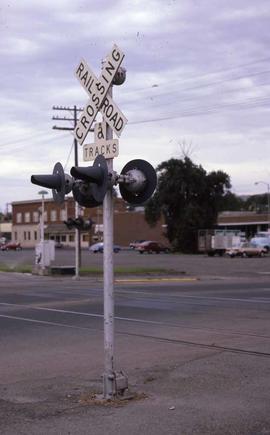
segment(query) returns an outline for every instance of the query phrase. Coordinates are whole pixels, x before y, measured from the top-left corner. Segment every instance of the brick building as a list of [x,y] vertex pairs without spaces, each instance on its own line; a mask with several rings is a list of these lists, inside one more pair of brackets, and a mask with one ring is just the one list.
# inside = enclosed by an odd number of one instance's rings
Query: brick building
[[[128,246],[131,240],[139,239],[156,240],[167,244],[168,242],[163,233],[164,229],[162,220],[153,228],[149,227],[144,218],[144,211],[142,207],[138,207],[135,211],[130,211],[124,201],[120,198],[115,198],[114,203],[114,242],[122,246]],[[12,240],[20,242],[23,247],[33,247],[40,241],[40,219],[42,203],[40,198],[36,200],[22,201],[17,201],[12,203]],[[69,218],[75,218],[75,205],[73,197],[66,197],[64,203],[60,205],[54,202],[53,199],[44,199],[44,205],[45,239],[54,240],[61,243],[65,246],[75,246],[75,232],[73,229],[69,230],[63,222]],[[103,234],[103,208],[100,206],[91,209],[85,208],[80,208],[80,213],[84,219],[90,218],[95,222],[90,231],[81,231],[81,246],[86,248],[97,240],[102,240]]]
[[224,211],[218,215],[217,227],[221,229],[235,230],[239,230],[243,232],[248,238],[254,235],[258,231],[267,231],[269,227],[269,214],[267,213],[251,211]]
[[[114,242],[122,246],[128,246],[131,241],[137,239],[156,240],[168,245],[168,241],[163,234],[164,230],[163,221],[159,221],[157,225],[153,228],[149,227],[144,218],[144,211],[143,207],[139,207],[134,211],[130,211],[125,202],[120,198],[114,198]],[[12,202],[12,240],[20,242],[23,247],[33,247],[40,241],[40,229],[41,199],[35,200]],[[75,246],[75,231],[67,228],[63,221],[75,217],[75,205],[73,197],[66,197],[64,203],[60,205],[54,202],[53,199],[44,199],[45,211],[45,238],[54,240],[61,243],[65,246]],[[246,237],[250,237],[260,230],[267,230],[269,225],[269,218],[268,213],[250,212],[245,211],[231,212],[221,212],[218,217],[217,228],[224,229],[237,229],[245,233]],[[86,219],[90,218],[95,222],[90,231],[85,231],[81,232],[81,246],[85,248],[97,241],[103,239],[103,208],[101,206],[90,209],[81,208],[81,215]]]

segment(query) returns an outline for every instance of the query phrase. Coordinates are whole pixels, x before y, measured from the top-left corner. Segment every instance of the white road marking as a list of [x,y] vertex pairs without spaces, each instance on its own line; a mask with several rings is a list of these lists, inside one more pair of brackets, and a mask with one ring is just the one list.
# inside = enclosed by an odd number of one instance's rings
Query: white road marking
[[[82,312],[67,310],[55,309],[51,308],[39,307],[34,307],[30,305],[24,304],[16,304],[4,303],[0,303],[0,305],[9,306],[13,307],[27,308],[35,310],[39,310],[46,311],[55,312],[63,314],[71,314],[85,316],[89,317],[102,318],[103,320],[103,314],[97,314]],[[153,324],[164,324],[164,323],[156,321],[144,320],[133,318],[119,317],[115,316],[114,319],[119,320],[142,323]],[[1,315],[0,315],[2,317],[6,317]]]
[[[248,331],[244,332],[240,331],[234,331],[230,329],[225,329],[219,328],[218,331],[214,328],[206,328],[200,325],[198,326],[187,326],[183,323],[180,322],[176,323],[170,323],[158,321],[145,320],[141,319],[134,318],[120,317],[115,316],[114,319],[123,321],[143,324],[156,325],[162,325],[167,327],[188,329],[208,331],[211,332],[216,332],[221,335],[225,335],[229,334],[243,336],[251,336],[265,338],[270,338],[266,335],[256,334]],[[98,314],[82,312],[41,307],[35,307],[26,304],[22,304],[0,303],[0,305],[9,307],[17,307],[29,309],[45,311],[54,312],[62,314],[69,314],[83,316],[87,317],[102,318],[103,320],[103,314]],[[16,316],[12,316],[0,314],[0,317],[26,321],[36,323],[46,324],[50,325],[87,330],[100,330],[96,329],[87,327],[74,326],[55,322],[45,321],[21,317]],[[121,334],[121,331],[116,332]]]
[[70,325],[54,322],[45,321],[34,319],[26,318],[17,316],[13,316],[5,315],[0,314],[0,317],[14,320],[19,320],[34,323],[43,324],[51,326],[57,326],[75,329],[86,330],[93,330],[98,331],[98,329],[94,330],[96,329],[86,327],[82,327]]

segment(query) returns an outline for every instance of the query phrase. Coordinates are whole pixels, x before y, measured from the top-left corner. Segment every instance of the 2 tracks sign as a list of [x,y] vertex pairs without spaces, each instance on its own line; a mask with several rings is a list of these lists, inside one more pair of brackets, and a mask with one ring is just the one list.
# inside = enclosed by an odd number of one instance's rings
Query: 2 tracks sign
[[95,160],[96,156],[102,154],[106,159],[110,159],[119,156],[119,143],[118,139],[106,140],[106,122],[97,122],[94,127],[94,143],[90,144],[85,144],[83,147],[83,160],[88,161]]

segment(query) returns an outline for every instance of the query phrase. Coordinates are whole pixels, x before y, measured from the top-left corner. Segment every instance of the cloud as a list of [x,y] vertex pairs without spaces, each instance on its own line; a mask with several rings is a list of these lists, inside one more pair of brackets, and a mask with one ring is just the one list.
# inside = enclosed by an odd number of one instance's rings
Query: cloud
[[39,48],[38,44],[34,41],[28,39],[22,38],[10,37],[12,38],[7,39],[5,45],[5,46],[0,47],[0,53],[1,55],[22,56],[31,56],[36,53],[37,53]]
[[[129,120],[120,140],[120,155],[113,164],[120,171],[128,159],[144,158],[156,166],[162,161],[179,154],[179,141],[185,140],[194,144],[194,160],[210,170],[222,168],[230,175],[236,192],[253,190],[253,180],[259,173],[269,166],[269,105],[270,101],[269,12],[268,1],[262,0],[256,5],[250,0],[212,0],[205,2],[194,0],[148,0],[105,0],[93,1],[49,0],[45,2],[2,0],[0,24],[1,36],[1,72],[2,84],[0,102],[2,109],[0,127],[1,138],[0,147],[5,169],[1,176],[2,190],[1,203],[30,198],[37,192],[29,182],[31,172],[51,171],[55,162],[60,161],[69,168],[73,160],[71,149],[73,138],[69,132],[52,130],[53,125],[71,126],[72,122],[52,120],[58,113],[52,106],[85,106],[87,95],[75,78],[74,71],[81,58],[85,58],[98,76],[102,59],[111,49],[114,42],[126,53],[124,64],[127,69],[127,80],[123,86],[114,87],[113,98]],[[12,181],[10,176],[15,170],[16,176]],[[82,153],[79,147],[79,157],[82,161]]]
[[269,17],[270,15],[269,5],[264,2],[256,4],[249,5],[245,2],[243,2],[242,7],[235,7],[235,3],[227,10],[221,10],[220,14],[217,17],[218,20],[223,21],[227,21],[231,24],[234,21],[240,22],[241,21],[254,21],[254,19],[263,18]]

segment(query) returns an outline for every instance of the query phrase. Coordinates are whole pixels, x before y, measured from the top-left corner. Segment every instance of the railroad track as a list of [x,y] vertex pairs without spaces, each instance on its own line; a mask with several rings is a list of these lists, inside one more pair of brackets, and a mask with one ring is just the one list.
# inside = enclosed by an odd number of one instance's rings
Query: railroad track
[[[263,357],[270,358],[270,352],[257,351],[253,350],[245,349],[238,347],[224,346],[213,343],[209,344],[195,341],[173,338],[169,338],[161,336],[144,333],[140,333],[127,331],[123,331],[116,329],[115,333],[118,335],[149,339],[161,342],[197,347],[213,350]],[[189,326],[183,324],[146,320],[133,318],[117,317],[116,315],[115,320],[138,324],[158,325],[160,326],[187,329],[194,329],[200,332],[200,331],[207,332],[207,331],[214,332],[218,335],[231,334],[245,337],[262,338],[270,340],[269,336],[251,333],[244,333],[238,331],[214,328],[209,328]],[[34,306],[30,304],[22,304],[0,303],[0,307],[16,310],[25,310],[43,311],[60,314],[69,315],[103,319],[103,314],[97,314],[74,311]],[[0,314],[0,318],[4,318],[47,325],[55,326],[67,328],[87,330],[103,332],[103,327],[78,326],[78,325],[39,319],[28,315],[14,315],[6,313],[7,314]]]

